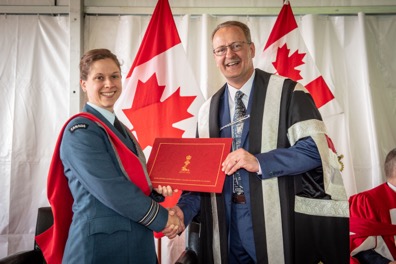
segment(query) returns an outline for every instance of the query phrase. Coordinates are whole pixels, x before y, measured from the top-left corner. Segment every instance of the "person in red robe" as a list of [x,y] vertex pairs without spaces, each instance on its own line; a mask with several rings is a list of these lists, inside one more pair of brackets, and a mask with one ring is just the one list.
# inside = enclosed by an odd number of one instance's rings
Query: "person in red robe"
[[385,160],[384,168],[387,182],[367,191],[359,193],[350,197],[349,201],[350,205],[350,245],[351,259],[350,263],[362,263],[360,264],[370,263],[381,264],[396,263],[396,169],[396,148],[389,152]]

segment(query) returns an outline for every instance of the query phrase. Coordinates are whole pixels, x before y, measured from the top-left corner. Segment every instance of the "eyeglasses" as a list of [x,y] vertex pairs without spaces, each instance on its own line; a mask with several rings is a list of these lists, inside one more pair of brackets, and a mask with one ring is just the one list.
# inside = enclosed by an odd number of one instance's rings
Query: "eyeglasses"
[[229,45],[217,47],[218,48],[213,49],[213,53],[217,56],[222,56],[226,54],[227,50],[227,48],[229,48],[234,52],[240,51],[242,48],[244,43],[245,44],[251,44],[251,42],[237,41],[239,42],[234,42]]

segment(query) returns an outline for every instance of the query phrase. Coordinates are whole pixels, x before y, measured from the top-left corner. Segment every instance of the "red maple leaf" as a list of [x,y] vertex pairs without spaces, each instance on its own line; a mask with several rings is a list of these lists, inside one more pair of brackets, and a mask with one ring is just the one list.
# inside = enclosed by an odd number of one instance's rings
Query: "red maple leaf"
[[278,50],[276,60],[273,64],[273,65],[276,69],[279,75],[290,78],[291,79],[295,81],[298,81],[302,79],[302,78],[300,74],[300,70],[298,70],[295,68],[303,64],[304,64],[303,59],[304,58],[306,54],[304,53],[298,53],[297,49],[289,58],[290,49],[287,48],[287,44],[284,44],[282,47],[278,48]]
[[185,119],[194,116],[187,111],[187,110],[196,97],[197,96],[180,96],[180,87],[171,95],[162,102],[160,100],[166,86],[160,86],[157,81],[156,75],[154,73],[145,83],[138,81],[137,87],[132,106],[130,109],[123,109],[123,111],[129,120],[133,125],[133,129],[135,132],[140,145],[144,149],[148,146],[153,144],[155,137],[182,137],[184,130],[173,127],[173,124]]

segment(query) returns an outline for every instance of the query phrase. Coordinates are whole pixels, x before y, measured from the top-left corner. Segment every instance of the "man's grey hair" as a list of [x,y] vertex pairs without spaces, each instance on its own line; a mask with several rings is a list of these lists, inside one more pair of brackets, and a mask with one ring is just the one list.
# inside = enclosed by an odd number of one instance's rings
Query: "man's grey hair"
[[249,27],[245,24],[241,22],[237,21],[226,21],[226,22],[219,24],[214,30],[212,34],[212,41],[215,34],[219,29],[227,27],[236,27],[240,28],[243,32],[245,36],[248,43],[251,43],[251,36]]
[[388,179],[396,177],[396,148],[395,148],[389,152],[386,157],[384,167],[385,174]]

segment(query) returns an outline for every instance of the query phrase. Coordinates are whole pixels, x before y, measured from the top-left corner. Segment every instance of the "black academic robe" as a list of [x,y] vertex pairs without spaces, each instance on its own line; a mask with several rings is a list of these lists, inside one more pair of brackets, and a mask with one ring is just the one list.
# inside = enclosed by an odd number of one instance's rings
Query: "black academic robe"
[[[261,180],[254,172],[249,176],[251,209],[256,250],[257,263],[266,263],[275,264],[286,263],[295,264],[305,257],[295,253],[297,243],[304,250],[300,243],[308,243],[303,239],[308,238],[315,240],[321,234],[312,235],[309,226],[304,226],[304,233],[300,232],[296,233],[296,227],[300,229],[301,221],[318,217],[333,218],[342,222],[335,224],[347,241],[348,237],[348,204],[342,181],[337,155],[329,148],[324,124],[311,96],[303,86],[289,79],[267,73],[256,69],[252,90],[250,95],[251,107],[249,126],[249,152],[253,154],[263,153],[278,148],[288,148],[302,138],[311,137],[315,142],[321,156],[323,166],[303,174],[299,175],[276,177],[266,180]],[[201,205],[199,217],[201,224],[200,253],[199,251],[200,263],[228,263],[228,245],[224,198],[222,194],[205,193],[201,195]],[[220,108],[219,104],[226,88],[225,84],[221,89],[208,100],[201,108],[198,120],[198,137],[219,137],[219,114]],[[263,206],[269,199],[273,204],[273,196],[276,200],[272,206]],[[341,251],[347,254],[348,249],[347,245]],[[319,260],[326,258],[318,255]]]

